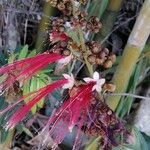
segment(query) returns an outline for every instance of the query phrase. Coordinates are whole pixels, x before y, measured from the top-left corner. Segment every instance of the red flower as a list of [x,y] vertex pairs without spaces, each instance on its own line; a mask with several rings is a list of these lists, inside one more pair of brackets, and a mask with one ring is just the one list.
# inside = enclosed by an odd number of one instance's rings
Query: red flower
[[13,62],[12,64],[9,64],[0,68],[0,75],[5,75],[6,77],[6,79],[2,82],[0,84],[0,90],[6,89],[12,85],[16,80],[19,81],[23,82],[32,76],[40,70],[47,66],[49,64],[64,58],[63,56],[58,54],[45,52],[46,53],[40,54],[38,55],[33,57],[27,58]]
[[54,43],[60,41],[66,41],[70,38],[63,32],[62,33],[60,32],[54,31],[49,34],[50,40],[50,41]]

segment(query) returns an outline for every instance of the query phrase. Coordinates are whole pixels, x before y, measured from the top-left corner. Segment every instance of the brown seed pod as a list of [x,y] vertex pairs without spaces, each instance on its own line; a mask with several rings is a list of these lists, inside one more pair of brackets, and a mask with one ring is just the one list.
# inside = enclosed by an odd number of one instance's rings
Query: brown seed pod
[[63,55],[68,56],[71,54],[70,50],[68,49],[64,50],[63,51]]
[[116,55],[114,54],[112,54],[108,56],[108,60],[109,58],[112,62],[113,64],[116,60]]
[[68,43],[64,41],[61,41],[60,44],[61,47],[63,48],[67,47],[67,45]]
[[109,49],[108,48],[104,48],[103,51],[107,56],[109,53]]
[[90,49],[92,53],[97,54],[101,51],[101,47],[100,43],[96,42],[97,41],[93,41],[91,42],[87,42],[86,45],[90,47],[88,48]]
[[106,60],[103,64],[104,68],[111,68],[113,64],[111,60],[107,59],[109,60]]
[[92,53],[97,54],[99,53],[101,49],[100,50],[100,46],[93,46],[92,50],[91,48]]
[[116,88],[116,85],[109,83],[105,83],[103,87],[105,91],[106,90],[110,92],[114,92]]
[[52,48],[53,53],[60,54],[61,54],[62,49],[58,48],[54,48],[53,50]]
[[89,20],[87,25],[87,29],[96,33],[99,32],[99,31],[102,26],[101,22],[100,22],[99,18],[92,16]]
[[96,64],[98,65],[102,65],[104,63],[104,59],[98,58],[96,58]]
[[63,26],[59,26],[58,30],[61,32],[64,32],[65,31],[65,27]]
[[60,2],[57,6],[57,8],[61,11],[65,10],[66,7],[65,6],[63,2]]
[[92,54],[88,56],[88,60],[91,64],[95,64],[96,62],[96,56]]
[[107,56],[105,52],[102,50],[101,52],[100,50],[99,57],[100,58],[106,60],[107,59],[106,55]]

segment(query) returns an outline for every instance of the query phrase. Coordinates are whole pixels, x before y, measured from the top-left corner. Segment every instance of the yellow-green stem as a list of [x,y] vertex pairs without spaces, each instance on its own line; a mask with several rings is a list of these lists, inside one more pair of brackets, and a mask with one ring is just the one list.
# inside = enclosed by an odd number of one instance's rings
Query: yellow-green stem
[[[126,46],[121,60],[113,78],[113,82],[116,86],[116,93],[121,93],[125,92],[126,89],[131,75],[137,62],[138,58],[140,55],[142,51],[150,33],[150,8],[149,10],[150,4],[150,0],[146,0],[144,3],[136,22],[133,29],[131,34],[129,38]],[[117,96],[109,98],[107,102],[111,109],[115,110],[117,107],[119,103],[121,96]]]
[[50,4],[51,3],[45,2],[43,9],[43,14],[44,14],[40,22],[37,36],[35,47],[36,48],[38,52],[42,50],[45,39],[46,38],[44,33],[47,33],[45,32],[49,25],[50,15],[51,17],[53,13],[53,9]]
[[85,61],[85,63],[91,77],[93,74],[93,67],[88,61],[87,57],[88,57],[86,48],[85,43],[83,32],[79,26],[78,29],[78,30],[80,41],[83,54],[83,57]]
[[114,11],[118,12],[120,9],[122,2],[122,0],[111,0],[109,1],[108,10],[113,11]]

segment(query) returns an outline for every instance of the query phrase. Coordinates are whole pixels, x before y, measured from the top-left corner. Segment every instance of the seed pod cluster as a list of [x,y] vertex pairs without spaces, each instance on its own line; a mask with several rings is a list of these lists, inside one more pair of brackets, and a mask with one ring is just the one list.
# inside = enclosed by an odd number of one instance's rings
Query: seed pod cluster
[[118,137],[122,136],[122,140],[126,140],[125,139],[129,133],[128,132],[125,128],[125,126],[123,122],[118,118],[117,117],[113,111],[101,100],[100,100],[95,97],[93,97],[92,102],[90,106],[88,115],[87,116],[87,125],[85,125],[82,129],[86,134],[94,136],[101,136],[101,138],[100,142],[103,149],[106,150],[112,149],[113,146],[116,146],[120,144],[120,141]]
[[51,6],[55,7],[59,9],[61,11],[66,15],[68,16],[71,15],[73,7],[72,9],[72,5],[70,0],[69,0],[47,0],[47,2],[49,2]]
[[65,19],[63,18],[53,18],[55,19],[51,19],[51,31],[64,32],[65,30],[65,25],[64,27],[65,21]]
[[102,26],[102,24],[99,19],[98,17],[92,16],[88,21],[87,25],[87,29],[92,32],[97,33],[98,33]]
[[116,61],[116,57],[115,54],[108,52],[110,51],[106,48],[102,48],[100,44],[98,42],[94,41],[90,42],[89,41],[86,45],[88,46],[89,53],[88,51],[89,54],[88,56],[88,60],[91,64],[95,64],[103,66],[105,68],[111,68],[115,61]]
[[87,15],[88,14],[84,11],[77,10],[75,13],[75,16],[71,18],[71,23],[73,27],[75,27],[79,26],[83,29],[86,29],[87,23],[87,18],[86,20]]

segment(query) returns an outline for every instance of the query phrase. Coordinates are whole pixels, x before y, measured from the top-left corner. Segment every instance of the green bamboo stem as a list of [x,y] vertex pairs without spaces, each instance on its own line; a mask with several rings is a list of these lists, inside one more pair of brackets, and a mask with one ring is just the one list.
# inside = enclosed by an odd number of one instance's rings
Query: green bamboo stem
[[[124,93],[127,88],[128,83],[131,75],[137,62],[140,55],[150,34],[150,8],[149,10],[150,4],[150,0],[146,0],[144,3],[136,22],[129,38],[126,46],[124,50],[124,51],[123,55],[116,72],[114,75],[113,80],[113,82],[116,86],[116,93]],[[117,96],[113,97],[110,97],[107,101],[108,105],[112,108],[110,109],[116,110],[117,106],[118,106],[121,96]]]
[[101,41],[109,34],[112,29],[114,24],[119,10],[120,10],[121,6],[123,0],[110,0],[106,11],[105,12],[102,17],[102,21],[101,19],[103,26],[100,33],[95,36],[95,39]]
[[51,3],[45,2],[44,6],[43,7],[43,14],[44,14],[40,22],[38,32],[36,41],[35,45],[35,49],[37,49],[37,52],[41,51],[43,49],[43,45],[45,40],[45,36],[44,34],[49,25],[48,23],[49,23],[50,18],[53,14],[53,9],[50,4]]
[[122,3],[122,0],[111,0],[109,1],[108,10],[112,11],[117,12],[119,11]]

